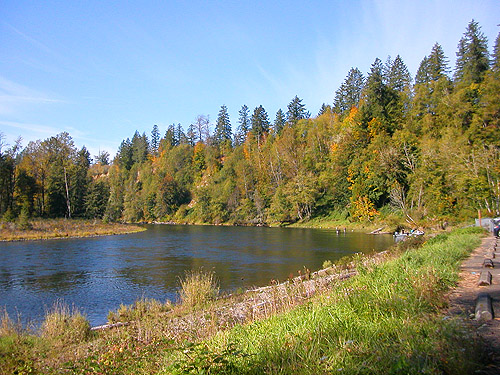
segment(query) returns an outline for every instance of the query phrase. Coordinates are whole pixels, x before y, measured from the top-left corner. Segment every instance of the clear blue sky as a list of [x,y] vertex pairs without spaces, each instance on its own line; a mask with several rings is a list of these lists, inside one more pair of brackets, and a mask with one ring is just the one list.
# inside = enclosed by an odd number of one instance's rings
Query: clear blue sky
[[68,131],[79,148],[85,145],[94,156],[99,150],[106,150],[113,156],[122,140],[133,135],[136,130],[150,134],[153,125],[158,123],[162,136],[170,123],[181,123],[185,129],[199,115],[209,115],[213,126],[221,105],[228,107],[233,130],[237,127],[238,111],[244,103],[252,110],[261,103],[273,121],[278,108],[284,109],[294,96],[298,95],[312,114],[316,115],[322,103],[332,103],[335,92],[351,67],[358,67],[365,75],[377,56],[383,61],[400,54],[413,75],[423,57],[428,54],[436,41],[441,44],[453,69],[457,44],[471,19],[478,21],[489,42],[490,52],[500,28],[500,1],[402,1],[75,1],[71,0],[51,1],[0,0],[0,129],[9,145],[20,135],[25,147],[30,140],[45,139],[62,131]]

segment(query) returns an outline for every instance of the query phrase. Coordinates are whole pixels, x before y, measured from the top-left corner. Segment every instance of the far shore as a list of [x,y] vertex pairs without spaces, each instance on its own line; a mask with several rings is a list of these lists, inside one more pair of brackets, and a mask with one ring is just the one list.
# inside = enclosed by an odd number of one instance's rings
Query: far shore
[[58,239],[81,238],[101,236],[125,234],[140,232],[146,229],[137,225],[120,223],[107,223],[96,220],[66,219],[36,219],[29,222],[29,227],[21,228],[14,223],[0,223],[0,242],[27,241]]

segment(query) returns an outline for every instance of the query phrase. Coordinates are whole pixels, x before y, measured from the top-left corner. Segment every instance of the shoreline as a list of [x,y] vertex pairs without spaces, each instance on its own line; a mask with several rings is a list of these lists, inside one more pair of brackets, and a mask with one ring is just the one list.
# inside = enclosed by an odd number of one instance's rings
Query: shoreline
[[125,224],[121,223],[115,223],[89,222],[76,219],[38,219],[33,222],[31,229],[19,230],[13,224],[13,228],[3,228],[10,223],[3,223],[1,228],[0,243],[32,241],[56,240],[82,238],[88,238],[135,233],[145,231],[146,229],[135,224],[129,223]]

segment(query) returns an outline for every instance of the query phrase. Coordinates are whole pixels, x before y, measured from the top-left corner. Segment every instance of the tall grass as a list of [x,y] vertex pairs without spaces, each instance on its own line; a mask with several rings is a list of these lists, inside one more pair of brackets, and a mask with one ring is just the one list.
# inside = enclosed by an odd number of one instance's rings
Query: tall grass
[[[228,332],[220,334],[207,344],[205,352],[212,359],[228,351],[238,354],[231,359],[226,356],[228,373],[249,374],[316,374],[331,373],[356,374],[423,374],[462,374],[474,372],[479,359],[475,337],[454,319],[445,319],[438,313],[445,304],[444,293],[457,279],[457,273],[460,262],[480,241],[475,230],[468,230],[442,236],[429,242],[418,249],[408,249],[402,256],[382,264],[360,269],[360,274],[340,287],[290,312],[245,326],[239,326]],[[180,354],[179,359],[172,368],[181,373],[193,366],[194,361]],[[206,361],[198,367],[207,366]],[[209,368],[205,373],[211,373]]]
[[197,270],[195,271],[186,271],[184,278],[180,279],[180,293],[179,291],[182,307],[188,309],[193,309],[204,306],[217,298],[219,291],[218,283],[213,272],[201,270]]
[[48,339],[55,345],[65,345],[71,343],[76,343],[84,341],[89,337],[90,331],[90,325],[87,319],[75,308],[71,308],[65,303],[59,300],[54,303],[52,308],[46,313],[45,319],[41,327],[41,333],[43,337]]

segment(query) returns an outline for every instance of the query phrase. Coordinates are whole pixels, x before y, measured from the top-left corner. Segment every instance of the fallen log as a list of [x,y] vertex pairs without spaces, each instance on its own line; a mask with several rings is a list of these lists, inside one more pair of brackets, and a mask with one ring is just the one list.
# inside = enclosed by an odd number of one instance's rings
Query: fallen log
[[370,234],[379,234],[380,231],[386,227],[384,226],[382,227],[381,227],[377,229],[376,229],[369,233]]

